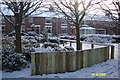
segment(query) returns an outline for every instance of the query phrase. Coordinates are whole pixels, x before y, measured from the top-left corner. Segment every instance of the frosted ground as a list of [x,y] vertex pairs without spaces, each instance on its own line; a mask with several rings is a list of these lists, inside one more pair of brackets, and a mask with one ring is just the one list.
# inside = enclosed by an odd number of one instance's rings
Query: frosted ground
[[[0,72],[1,73],[2,73],[2,77],[5,78],[100,78],[100,76],[91,76],[92,73],[106,73],[106,76],[101,78],[118,78],[118,71],[120,68],[118,68],[118,52],[120,52],[120,44],[118,45],[119,44],[114,44],[115,48],[115,59],[112,59],[102,63],[93,65],[93,66],[81,69],[82,70],[78,70],[74,72],[59,73],[57,74],[47,74],[46,76],[46,74],[34,76],[31,76],[31,67],[30,65],[32,64],[29,64],[30,67],[28,68],[26,68],[20,71],[16,71],[9,73],[10,72]],[[88,44],[84,44],[83,47],[85,49],[87,49],[91,46]],[[75,47],[75,44],[73,44],[71,45]],[[70,44],[65,44],[68,45]],[[119,45],[119,50],[118,48]],[[97,45],[96,47],[98,47]]]

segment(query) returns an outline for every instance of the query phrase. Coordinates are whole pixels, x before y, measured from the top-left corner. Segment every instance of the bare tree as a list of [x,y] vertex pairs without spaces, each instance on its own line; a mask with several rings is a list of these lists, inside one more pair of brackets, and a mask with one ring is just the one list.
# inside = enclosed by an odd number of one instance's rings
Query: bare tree
[[[111,2],[108,0],[104,1],[103,1],[99,4],[102,10],[105,12],[106,16],[107,16],[113,20],[115,22],[116,26],[115,29],[116,27],[115,31],[115,34],[118,34],[116,35],[120,34],[120,0],[112,0]],[[109,3],[109,4],[108,5],[108,3]]]
[[15,44],[16,48],[16,52],[19,53],[23,52],[22,51],[21,42],[21,29],[22,21],[23,19],[31,14],[41,7],[43,6],[41,5],[43,1],[41,0],[37,1],[33,0],[2,0],[2,4],[6,5],[8,8],[6,9],[9,9],[13,14],[13,15],[12,19],[7,18],[3,11],[1,9],[1,12],[5,19],[12,24],[15,30],[16,36]]
[[56,10],[62,13],[70,20],[71,20],[76,28],[76,36],[77,50],[80,50],[81,48],[80,40],[80,36],[79,27],[81,26],[82,22],[83,19],[86,14],[90,11],[91,7],[95,4],[97,4],[97,2],[94,3],[92,2],[96,0],[58,0],[56,3],[54,0],[54,3],[57,7],[56,6]]

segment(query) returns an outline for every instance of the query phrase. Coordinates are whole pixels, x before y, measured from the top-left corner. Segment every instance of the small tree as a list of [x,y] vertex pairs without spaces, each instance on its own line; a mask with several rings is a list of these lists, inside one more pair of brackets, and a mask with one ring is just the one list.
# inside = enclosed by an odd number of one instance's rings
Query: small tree
[[43,6],[41,5],[43,1],[43,0],[36,1],[34,0],[1,0],[3,1],[2,5],[6,5],[8,7],[6,9],[10,10],[13,14],[13,15],[12,19],[7,18],[6,15],[5,15],[3,10],[0,11],[6,20],[12,24],[15,30],[16,36],[15,44],[16,48],[16,52],[19,53],[21,53],[22,49],[21,48],[21,27],[23,19],[31,14],[41,7]]
[[58,0],[58,2],[54,2],[54,3],[56,6],[56,10],[59,12],[63,13],[67,18],[67,19],[71,20],[76,28],[76,36],[77,50],[80,50],[81,49],[80,40],[80,36],[79,27],[81,26],[82,22],[83,19],[85,15],[89,12],[90,8],[95,4],[91,3],[96,0]]
[[44,41],[47,42],[48,42],[48,31],[45,27],[43,31],[42,34],[43,32]]

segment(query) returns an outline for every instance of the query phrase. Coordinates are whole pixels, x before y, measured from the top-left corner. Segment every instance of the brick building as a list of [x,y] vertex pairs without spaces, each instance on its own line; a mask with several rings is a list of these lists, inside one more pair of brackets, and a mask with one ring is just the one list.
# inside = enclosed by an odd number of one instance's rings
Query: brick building
[[[48,30],[48,34],[51,35],[75,35],[75,28],[71,21],[66,20],[65,18],[52,15],[51,17],[50,13],[48,17],[48,14],[46,15],[43,16],[43,15],[38,16],[32,15],[28,17],[25,18],[22,23],[21,29],[26,32],[30,31],[34,31],[39,34],[43,32],[41,31],[45,31],[43,30],[46,29]],[[114,34],[113,30],[114,26],[114,24],[113,23],[109,21],[105,21],[91,20],[84,20],[83,23],[84,23],[98,29],[99,30],[104,29],[108,30],[105,32],[108,34]],[[7,34],[6,35],[14,30],[13,26],[5,19],[3,17],[2,22],[2,29],[3,33]],[[6,16],[10,19],[13,17],[11,16]]]
[[112,21],[104,21],[92,20],[88,20],[87,19],[86,24],[91,26],[99,30],[104,30],[105,29],[106,30],[106,34],[114,34],[115,32],[116,27],[115,29],[115,27],[116,23]]
[[[49,34],[52,35],[56,35],[61,34],[59,35],[64,35],[65,32],[65,35],[75,35],[75,29],[73,29],[69,22],[61,18],[53,17],[26,17],[23,21],[22,23],[21,30],[26,32],[30,31],[34,31],[39,34],[43,32],[41,31],[44,31],[44,29],[47,29]],[[4,34],[6,35],[14,30],[14,28],[11,23],[7,21],[7,20],[3,18],[2,21],[2,28],[3,34]],[[11,19],[12,18],[11,16],[7,16],[7,18]],[[71,31],[72,29],[72,33]]]

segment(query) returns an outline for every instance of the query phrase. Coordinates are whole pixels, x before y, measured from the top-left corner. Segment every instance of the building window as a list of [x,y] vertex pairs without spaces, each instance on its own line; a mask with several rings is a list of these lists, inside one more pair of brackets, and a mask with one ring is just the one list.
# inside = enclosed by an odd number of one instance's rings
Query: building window
[[46,27],[46,29],[48,33],[52,33],[52,27],[50,26],[51,27]]
[[33,17],[30,17],[29,20],[30,23],[33,23]]
[[51,30],[49,29],[46,31],[49,33],[51,33]]
[[47,17],[46,19],[45,17],[45,22],[48,23],[52,23],[52,18]]
[[40,27],[36,27],[36,33],[38,33],[39,35],[40,31]]
[[31,31],[34,31],[34,27],[31,27]]
[[46,20],[46,23],[50,23],[50,20]]
[[62,33],[67,33],[67,28],[62,28],[61,32],[62,30]]
[[21,28],[22,31],[25,31],[25,25],[22,25]]
[[84,31],[86,30],[82,29],[81,32],[82,34],[86,33]]
[[25,19],[23,19],[22,22],[22,24],[25,24]]
[[61,22],[63,24],[67,24],[67,21],[64,19],[62,19]]

